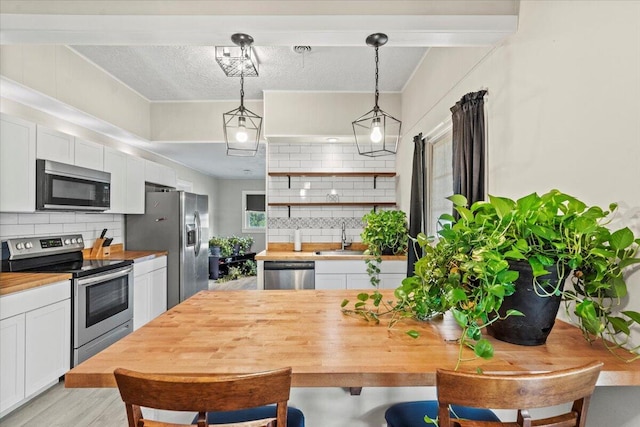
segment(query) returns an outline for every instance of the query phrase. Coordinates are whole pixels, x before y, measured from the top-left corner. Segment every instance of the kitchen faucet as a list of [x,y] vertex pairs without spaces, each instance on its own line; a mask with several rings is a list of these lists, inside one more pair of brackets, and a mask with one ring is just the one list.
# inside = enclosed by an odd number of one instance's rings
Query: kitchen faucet
[[346,227],[345,222],[342,223],[341,238],[341,250],[344,251],[347,247],[351,246],[351,243],[347,243],[346,229],[344,228]]

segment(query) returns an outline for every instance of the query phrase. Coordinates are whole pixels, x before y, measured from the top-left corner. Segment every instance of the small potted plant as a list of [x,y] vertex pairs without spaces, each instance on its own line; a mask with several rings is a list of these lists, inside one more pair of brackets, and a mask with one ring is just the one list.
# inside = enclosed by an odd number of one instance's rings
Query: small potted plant
[[241,237],[240,240],[239,254],[242,255],[249,253],[254,242],[254,241],[253,237],[249,236],[245,236],[247,237]]
[[398,210],[383,210],[377,211],[373,210],[362,217],[365,226],[361,234],[362,243],[368,246],[364,255],[371,255],[366,260],[368,272],[372,286],[377,288],[379,284],[379,280],[378,275],[380,271],[381,255],[402,255],[406,254],[408,245],[408,229],[406,215],[404,211]]
[[220,257],[221,255],[221,247],[225,244],[224,239],[225,238],[213,236],[209,241],[209,248],[210,256],[216,257]]

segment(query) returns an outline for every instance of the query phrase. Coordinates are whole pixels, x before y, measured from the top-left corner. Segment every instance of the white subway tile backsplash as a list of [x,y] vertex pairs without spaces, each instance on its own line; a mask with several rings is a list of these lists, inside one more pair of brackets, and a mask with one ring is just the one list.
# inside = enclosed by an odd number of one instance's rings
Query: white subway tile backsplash
[[[329,176],[325,177],[290,177],[290,186],[288,177],[268,177],[268,202],[336,202],[336,206],[296,206],[289,208],[272,206],[268,208],[269,242],[291,242],[293,231],[297,228],[303,230],[303,242],[339,242],[342,223],[346,223],[348,239],[352,241],[361,241],[360,234],[362,230],[362,216],[373,209],[369,206],[340,206],[340,202],[374,201],[381,202],[395,202],[396,194],[396,182],[395,178],[377,177],[375,190],[372,177],[349,177]],[[395,172],[395,158],[368,158],[359,155],[355,144],[333,143],[311,143],[305,144],[269,143],[268,172],[375,172]]]
[[19,224],[46,224],[50,223],[49,214],[47,213],[20,213],[18,216],[18,220]]
[[63,234],[63,224],[34,224],[34,235],[38,236],[39,235],[46,235]]
[[29,236],[34,235],[34,224],[2,224],[0,227],[0,239],[12,238],[17,237],[25,237]]
[[7,224],[18,224],[18,214],[16,213],[0,213],[0,225]]
[[298,144],[292,144],[284,145],[284,144],[280,146],[279,151],[281,153],[300,153],[302,145]]
[[113,244],[123,243],[124,237],[124,215],[100,213],[97,214],[66,212],[37,212],[35,213],[22,214],[4,213],[0,214],[0,239],[24,237],[54,235],[78,233],[82,234],[86,248],[91,247],[94,241],[100,234],[103,228],[108,228],[107,236],[114,238]]
[[76,213],[62,212],[60,213],[53,213],[49,214],[50,219],[50,223],[56,223],[60,224],[69,223],[75,223],[76,221]]
[[65,234],[68,233],[81,233],[87,230],[86,225],[85,223],[69,223],[67,224],[63,224],[63,231]]

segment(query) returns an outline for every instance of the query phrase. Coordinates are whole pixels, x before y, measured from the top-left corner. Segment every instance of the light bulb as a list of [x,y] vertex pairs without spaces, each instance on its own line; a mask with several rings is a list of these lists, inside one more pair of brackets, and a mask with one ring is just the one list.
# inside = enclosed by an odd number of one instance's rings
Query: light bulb
[[243,117],[239,117],[238,120],[238,129],[236,133],[236,140],[239,142],[245,142],[248,140],[248,136],[245,124],[245,118]]
[[371,127],[370,140],[374,143],[378,143],[382,141],[383,136],[382,131],[380,125],[380,117],[375,117],[377,118],[373,118]]

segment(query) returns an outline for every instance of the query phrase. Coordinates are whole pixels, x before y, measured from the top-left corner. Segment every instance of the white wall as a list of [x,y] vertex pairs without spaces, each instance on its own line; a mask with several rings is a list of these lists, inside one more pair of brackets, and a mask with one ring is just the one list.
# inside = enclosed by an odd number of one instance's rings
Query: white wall
[[[420,132],[427,133],[450,114],[449,108],[466,93],[487,88],[486,104],[488,135],[488,193],[513,197],[556,188],[574,195],[588,203],[607,207],[610,202],[621,202],[627,213],[625,220],[637,233],[640,229],[640,215],[632,215],[640,205],[640,99],[640,1],[521,1],[518,32],[494,49],[432,48],[403,93],[404,140],[398,158],[401,208],[408,211],[410,192],[410,172],[404,170],[411,164],[412,136]],[[598,389],[588,421],[589,426],[640,426],[640,410],[628,400],[640,401],[640,387]],[[627,279],[632,296],[624,301],[625,309],[640,311],[640,273],[636,269]],[[634,345],[640,344],[640,330],[634,333]]]
[[242,191],[246,191],[250,190],[261,191],[265,190],[265,180],[226,180],[220,179],[217,183],[216,197],[214,201],[213,218],[214,228],[210,230],[211,236],[250,236],[254,238],[254,243],[251,250],[256,253],[262,251],[266,248],[266,240],[265,233],[242,233],[242,224],[244,215],[242,211]]
[[149,101],[96,66],[85,59],[67,46],[53,45],[1,45],[0,50],[0,73],[8,78],[58,100],[66,104],[146,139],[150,138],[150,128]]
[[[184,102],[157,102],[151,103],[151,121],[152,125],[151,140],[156,141],[175,141],[180,142],[187,141],[192,142],[196,141],[217,142],[224,141],[222,121],[223,114],[238,107],[240,103],[236,100],[231,101],[206,101]],[[250,110],[260,116],[264,116],[262,101],[245,100],[244,105]]]

